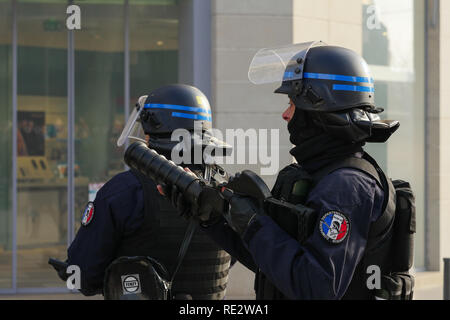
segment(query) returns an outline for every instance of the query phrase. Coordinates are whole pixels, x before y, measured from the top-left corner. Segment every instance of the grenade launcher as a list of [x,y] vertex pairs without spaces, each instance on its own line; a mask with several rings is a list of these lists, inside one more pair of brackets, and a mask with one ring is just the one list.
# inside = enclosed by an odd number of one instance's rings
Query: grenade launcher
[[[187,201],[197,208],[199,215],[215,210],[226,213],[229,207],[227,201],[223,199],[220,192],[224,187],[237,194],[250,197],[262,204],[272,204],[283,207],[297,215],[300,230],[311,230],[311,224],[315,222],[313,210],[300,204],[295,205],[281,200],[275,199],[267,186],[259,176],[250,170],[245,170],[231,177],[227,183],[218,184],[214,182],[207,184],[194,174],[186,171],[180,166],[176,165],[173,161],[167,159],[152,149],[148,148],[144,142],[138,141],[130,145],[127,149],[124,156],[124,161],[129,167],[134,169],[158,183],[163,183],[167,185],[175,185]],[[299,232],[305,236],[308,232]]]

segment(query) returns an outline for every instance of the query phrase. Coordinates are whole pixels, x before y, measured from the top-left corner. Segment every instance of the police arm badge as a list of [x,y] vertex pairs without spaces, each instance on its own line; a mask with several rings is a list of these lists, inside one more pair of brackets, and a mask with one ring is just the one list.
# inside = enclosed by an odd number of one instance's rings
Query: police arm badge
[[350,223],[348,219],[345,215],[340,212],[336,211],[328,211],[321,217],[319,225],[319,229],[321,234],[324,239],[331,243],[336,244],[341,243],[346,238],[349,233],[350,229]]
[[82,215],[81,223],[83,226],[87,226],[93,219],[94,213],[94,203],[90,201],[87,204]]

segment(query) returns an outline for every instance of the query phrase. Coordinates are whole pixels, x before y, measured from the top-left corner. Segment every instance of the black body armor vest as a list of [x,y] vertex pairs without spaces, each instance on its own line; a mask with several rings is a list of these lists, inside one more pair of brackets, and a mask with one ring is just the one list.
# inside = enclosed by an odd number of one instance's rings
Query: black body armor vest
[[[162,263],[168,270],[171,275],[176,267],[178,253],[188,225],[187,221],[179,216],[178,212],[172,206],[157,190],[155,182],[146,178],[136,171],[132,171],[142,184],[144,195],[144,222],[138,230],[124,238],[115,256],[148,256]],[[216,245],[207,235],[196,229],[185,256],[172,284],[172,295],[177,296],[190,296],[195,300],[207,300],[224,299],[231,259],[230,255]]]
[[[375,162],[371,164],[373,159],[366,155],[367,159],[352,157],[325,167],[312,175],[303,170],[298,164],[292,164],[280,171],[273,189],[272,193],[275,198],[284,200],[294,204],[305,204],[309,192],[323,177],[340,168],[353,168],[364,172],[374,178],[385,193],[382,216],[370,226],[368,241],[364,256],[358,265],[343,299],[360,299],[369,300],[374,298],[373,292],[368,289],[366,283],[369,276],[366,272],[368,265],[378,265],[382,273],[389,273],[391,268],[390,263],[390,249],[392,245],[394,216],[395,212],[395,190],[390,180],[386,178],[384,174]],[[269,206],[266,211],[276,223],[292,237],[299,240],[308,238],[314,230],[306,230],[307,235],[299,234],[299,230],[306,231],[298,227],[297,216],[279,207]],[[270,282],[262,272],[258,269],[255,280],[256,298],[266,300],[282,300],[288,298]]]

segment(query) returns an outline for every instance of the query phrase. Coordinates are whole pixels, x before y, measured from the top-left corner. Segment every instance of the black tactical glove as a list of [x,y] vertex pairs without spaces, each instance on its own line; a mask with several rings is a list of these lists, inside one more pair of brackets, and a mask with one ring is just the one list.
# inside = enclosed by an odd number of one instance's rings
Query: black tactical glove
[[172,205],[179,213],[181,217],[188,219],[193,215],[192,213],[192,209],[189,203],[184,199],[183,195],[178,189],[175,185],[167,185],[162,183],[158,185],[162,187],[161,188],[164,194],[163,194],[168,200]]
[[67,280],[69,276],[66,271],[68,266],[67,260],[65,261],[64,262],[53,258],[49,258],[48,263],[53,266],[53,267],[57,272],[57,273],[61,280],[65,281]]
[[[183,218],[188,219],[192,217],[200,222],[204,226],[212,225],[219,220],[225,210],[224,205],[220,205],[219,202],[225,203],[217,191],[210,187],[205,187],[199,198],[199,205],[194,205],[188,202],[178,188],[174,185],[171,186],[160,184],[165,196],[166,196],[173,206]],[[211,205],[214,204],[214,207]]]
[[263,214],[263,209],[256,201],[249,197],[241,196],[233,193],[226,189],[222,192],[223,198],[229,202],[229,210],[224,216],[231,228],[236,232],[242,237],[250,224],[256,216],[258,214]]

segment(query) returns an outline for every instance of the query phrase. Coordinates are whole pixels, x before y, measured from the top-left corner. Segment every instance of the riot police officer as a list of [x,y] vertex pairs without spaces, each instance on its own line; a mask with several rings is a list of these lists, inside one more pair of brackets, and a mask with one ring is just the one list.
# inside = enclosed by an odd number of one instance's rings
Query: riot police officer
[[243,196],[224,189],[223,195],[229,202],[230,208],[221,221],[208,225],[205,229],[213,239],[245,265],[256,272],[255,283],[257,299],[374,299],[374,292],[367,285],[367,266],[377,266],[383,275],[391,274],[392,242],[394,230],[395,192],[392,184],[374,160],[362,149],[366,142],[385,142],[399,126],[399,121],[380,120],[378,113],[383,112],[374,104],[374,83],[366,63],[357,53],[345,48],[327,45],[321,42],[311,42],[278,48],[263,49],[256,54],[249,69],[249,79],[256,84],[281,81],[281,86],[274,92],[289,95],[289,106],[282,116],[286,121],[291,143],[295,146],[290,152],[297,162],[284,168],[279,174],[272,193],[275,198],[295,204],[303,204],[314,211],[313,223],[305,225],[305,218],[280,207],[259,205],[252,198]]
[[[188,225],[187,221],[179,218],[178,213],[165,198],[158,193],[155,182],[132,170],[128,170],[113,177],[98,192],[94,201],[88,203],[82,218],[82,225],[68,250],[67,265],[79,265],[81,273],[81,292],[85,295],[103,294],[105,271],[116,258],[123,257],[148,256],[162,264],[169,273],[173,273],[177,263],[177,259]],[[151,91],[148,95],[140,97],[118,141],[119,146],[125,144],[128,139],[142,140],[146,134],[147,145],[170,159],[172,150],[179,142],[171,140],[171,134],[176,129],[184,129],[193,133],[196,125],[200,126],[202,134],[211,127],[211,109],[207,98],[199,89],[188,85],[174,84]],[[210,240],[201,230],[196,229],[173,283],[171,292],[173,297],[184,299],[220,299],[224,298],[230,264],[230,256]],[[204,179],[226,179],[226,173],[219,167],[211,163],[188,164],[189,162],[180,164],[188,167]],[[193,149],[198,142],[203,147],[209,144],[208,138],[192,140],[182,142]],[[231,147],[215,138],[214,145],[227,150]]]

